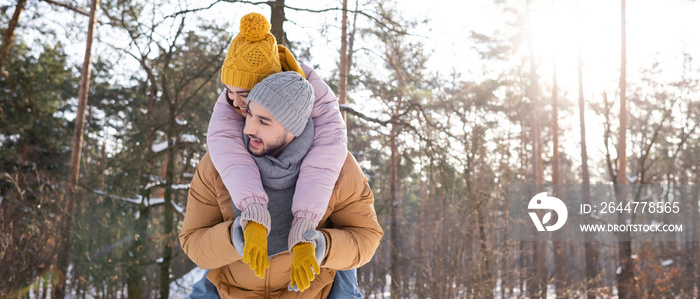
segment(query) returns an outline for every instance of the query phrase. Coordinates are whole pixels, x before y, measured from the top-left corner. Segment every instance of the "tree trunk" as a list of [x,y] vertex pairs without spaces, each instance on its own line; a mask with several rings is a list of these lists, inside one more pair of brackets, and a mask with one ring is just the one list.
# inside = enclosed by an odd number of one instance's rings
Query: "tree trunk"
[[[171,265],[174,231],[174,217],[175,211],[172,202],[173,192],[172,185],[174,184],[176,153],[178,138],[177,134],[171,130],[169,138],[173,141],[169,143],[166,176],[166,185],[164,189],[164,201],[163,248],[162,261],[160,265],[160,298],[169,298],[169,286],[171,281],[170,274],[170,263]],[[171,122],[171,129],[177,125],[174,123],[175,117],[171,112],[170,118]]]
[[[531,26],[530,0],[527,1],[526,17],[528,28],[528,42],[530,66],[530,80],[528,88],[527,95],[533,107],[533,154],[533,168],[534,172],[536,193],[541,191],[543,182],[543,163],[541,158],[542,154],[542,150],[540,112],[537,106],[539,99],[539,89],[536,70],[536,64]],[[535,298],[542,298],[546,295],[547,279],[547,268],[545,267],[546,247],[546,241],[534,241],[532,253],[533,260],[534,282],[531,289],[528,283],[528,293]]]
[[[557,72],[556,49],[552,49],[553,53],[552,100],[552,121],[551,126],[553,143],[552,164],[552,180],[554,196],[566,201],[562,196],[560,186],[562,182],[560,172],[558,126],[558,93]],[[553,240],[554,268],[554,282],[556,290],[556,296],[559,298],[563,297],[566,289],[567,275],[564,255],[565,245],[563,241]],[[555,1],[552,1],[552,15],[556,15],[556,8]],[[561,230],[553,233],[556,236],[562,237],[563,233]]]
[[[488,250],[487,236],[485,219],[488,217],[482,208],[487,204],[483,197],[481,188],[484,185],[479,181],[480,177],[473,177],[476,165],[480,162],[476,161],[477,156],[477,152],[481,150],[483,146],[482,141],[483,129],[478,127],[472,130],[471,143],[465,138],[465,145],[469,144],[469,148],[465,147],[467,154],[467,165],[465,170],[466,192],[473,205],[474,214],[477,228],[475,234],[478,242],[479,254],[479,258],[476,267],[476,274],[475,289],[477,297],[489,298],[493,298],[493,287],[491,274],[490,270],[491,266],[490,252]],[[441,250],[446,250],[448,246],[442,246]],[[447,208],[440,209],[446,212]],[[441,258],[446,254],[440,254]],[[446,286],[449,290],[452,286]]]
[[14,40],[14,32],[19,23],[20,16],[23,11],[26,4],[26,0],[19,0],[15,8],[12,18],[9,23],[6,31],[3,37],[2,44],[0,50],[0,77],[6,78],[9,77],[9,73],[3,69],[5,58],[8,57],[12,44]]
[[400,246],[400,229],[401,223],[400,219],[401,211],[401,202],[399,194],[400,183],[398,177],[399,156],[398,149],[398,129],[396,124],[392,124],[390,136],[391,157],[390,178],[390,197],[391,207],[390,205],[391,223],[391,298],[402,298],[401,291],[402,289],[400,285],[402,269],[401,264],[402,260]]
[[[551,125],[553,144],[552,169],[552,183],[554,184],[555,196],[561,194],[557,194],[558,189],[556,185],[561,184],[560,172],[559,151],[558,124],[558,94],[557,71],[556,52],[553,56],[552,99],[551,97],[552,105],[552,121]],[[553,4],[554,7],[554,1]]]
[[[700,288],[700,242],[697,238],[699,234],[698,231],[700,228],[698,228],[698,223],[700,223],[700,218],[697,213],[693,213],[693,218],[692,222],[694,225],[692,229],[693,236],[692,234],[691,238],[693,238],[692,247],[692,251],[691,251],[694,255],[694,266],[694,275],[695,279],[693,281],[694,288],[696,291],[690,297],[696,296],[694,297],[700,296],[700,293],[697,292],[697,288]],[[696,177],[695,184],[691,189],[692,194],[691,198],[697,199],[700,198],[700,190],[697,185],[700,185],[700,178]],[[698,200],[692,200],[691,204],[693,211],[698,211],[699,205]]]
[[[431,199],[432,199],[432,195],[427,186],[432,184],[431,178],[433,170],[432,163],[434,162],[430,159],[430,165],[426,181],[420,180],[420,186],[419,190],[420,194],[420,200],[419,221],[423,224],[418,231],[420,236],[416,245],[419,249],[419,257],[420,267],[424,269],[431,269],[431,264],[430,253],[432,248],[430,239],[433,223],[431,215],[432,211],[429,207],[433,206]],[[431,285],[430,280],[431,278],[426,271],[418,272],[416,279],[425,283]],[[427,288],[418,288],[417,291],[418,298],[425,298],[430,297]],[[429,148],[423,148],[423,150],[427,152]]]
[[[546,256],[547,242],[538,240],[539,241],[534,241],[533,260],[533,267],[535,271],[535,275],[533,293],[530,293],[536,298],[545,298],[547,289],[547,279],[548,273],[546,265]],[[541,130],[541,126],[537,109],[535,109],[534,123],[534,127],[533,131],[534,135],[533,160],[534,164],[536,185],[535,183],[536,194],[542,191],[543,179],[544,171],[543,173],[542,151]]]
[[[106,146],[104,142],[100,145],[100,155],[98,163],[97,172],[97,189],[100,190],[104,191],[105,189],[105,166],[107,158],[106,153]],[[103,196],[98,196],[99,201],[102,202],[103,198]]]
[[[353,65],[354,43],[355,37],[357,30],[357,19],[359,13],[355,12],[353,18],[353,23],[351,32],[348,34],[347,57],[347,64],[345,69],[346,71],[346,80],[348,76],[349,78],[349,73]],[[357,10],[359,6],[359,0],[356,0],[355,6],[355,10]],[[347,100],[347,93],[346,98]]]
[[[682,293],[688,296],[694,292],[694,284],[695,278],[693,242],[694,236],[695,225],[692,225],[689,232],[685,232],[684,238],[681,242],[683,243],[682,249],[683,253],[682,262],[682,280],[679,285],[682,291]],[[697,209],[693,209],[694,206],[693,201],[697,206],[697,197],[694,201],[690,196],[690,188],[688,188],[689,178],[686,171],[680,171],[679,187],[681,193],[680,196],[680,203],[684,204],[691,211],[697,211]],[[684,152],[681,156],[681,160],[692,161],[692,158],[686,157],[688,153]],[[693,218],[696,217],[697,212],[693,213]]]
[[[396,122],[391,122],[390,143],[391,154],[390,167],[390,188],[391,242],[391,266],[390,270],[391,282],[391,298],[402,298],[402,290],[401,283],[403,280],[403,273],[401,249],[400,250],[401,242],[400,234],[401,220],[401,204],[399,175],[400,155],[398,147],[398,140],[399,128]],[[395,121],[399,117],[402,106],[402,98],[399,94],[397,98],[397,104],[392,117]]]
[[[620,111],[619,116],[620,120],[618,144],[618,173],[616,178],[617,184],[617,191],[618,201],[622,203],[626,200],[626,191],[625,187],[627,182],[626,173],[626,141],[627,119],[626,80],[626,0],[621,0],[621,64],[620,87]],[[618,242],[618,250],[619,266],[621,270],[617,277],[618,290],[619,298],[632,298],[634,295],[633,291],[634,283],[633,262],[631,258],[631,242],[628,240],[629,232],[620,234],[621,239]],[[620,221],[623,221],[624,213],[619,214]]]
[[[347,104],[347,79],[349,70],[347,50],[348,42],[348,32],[347,34],[348,21],[347,0],[342,0],[342,13],[341,36],[340,61],[339,68],[338,100],[340,105]],[[346,120],[346,112],[343,111],[342,114],[344,120]]]
[[271,16],[270,20],[271,26],[271,33],[275,38],[278,44],[282,45],[291,50],[293,50],[286,36],[283,26],[286,20],[285,13],[285,0],[274,0],[267,3],[271,8]]
[[[441,230],[439,224],[443,222],[439,218],[436,207],[439,207],[442,202],[437,195],[436,180],[437,182],[436,173],[438,172],[431,161],[430,173],[428,177],[428,184],[430,187],[430,191],[428,214],[428,220],[430,224],[429,235],[426,240],[426,246],[431,249],[427,250],[429,256],[435,256],[439,251],[439,243]],[[430,289],[432,297],[438,296],[442,291],[438,286]],[[431,260],[430,262],[432,268],[439,267],[439,261]],[[436,281],[436,278],[426,273],[426,277],[429,277],[430,281],[432,282]]]
[[493,289],[493,284],[490,270],[491,266],[490,257],[487,245],[487,239],[485,229],[485,221],[481,204],[478,204],[475,210],[477,220],[479,245],[481,258],[481,264],[479,265],[480,271],[479,279],[481,292],[477,293],[477,297],[488,298],[494,298]]
[[[85,110],[87,105],[91,69],[92,57],[92,45],[94,32],[96,25],[95,19],[99,0],[92,0],[87,37],[87,43],[81,75],[79,94],[79,99],[75,123],[69,174],[63,201],[63,205],[65,209],[64,217],[61,228],[61,240],[58,241],[59,247],[57,260],[57,270],[62,274],[67,275],[68,264],[70,263],[70,249],[72,238],[73,214],[76,206],[75,189],[79,176],[80,160],[84,131]],[[66,283],[67,277],[62,277],[53,289],[55,295],[51,297],[61,299],[65,297],[66,291]]]
[[[146,291],[144,282],[145,256],[147,253],[145,238],[147,238],[148,224],[148,220],[150,217],[150,208],[141,203],[138,212],[139,218],[135,220],[135,229],[134,239],[130,244],[128,249],[124,251],[124,260],[127,261],[126,272],[126,278],[128,298],[143,298],[148,297]],[[145,200],[149,200],[147,190],[141,193]]]
[[[578,84],[580,124],[582,171],[582,202],[585,204],[591,204],[590,199],[590,177],[588,167],[588,161],[585,124],[585,106],[582,69],[583,67],[580,39],[579,34],[578,43],[578,63],[577,67],[578,79]],[[598,269],[598,242],[593,241],[593,235],[590,231],[584,233],[585,242],[584,246],[586,281],[587,299],[596,299],[595,291]],[[580,17],[579,0],[577,0],[577,13]],[[586,224],[591,224],[590,217],[585,219]]]

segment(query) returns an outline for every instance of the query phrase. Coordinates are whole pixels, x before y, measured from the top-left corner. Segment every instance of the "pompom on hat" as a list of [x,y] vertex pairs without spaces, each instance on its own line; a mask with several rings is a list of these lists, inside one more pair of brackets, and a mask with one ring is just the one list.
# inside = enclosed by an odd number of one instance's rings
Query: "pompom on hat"
[[267,19],[262,15],[258,13],[249,13],[242,18],[240,24],[240,31],[236,37],[230,43],[221,71],[221,80],[224,84],[241,88],[250,89],[266,77],[273,74],[282,72],[276,39],[270,32],[271,25]]
[[240,29],[240,33],[243,33],[247,41],[253,42],[257,42],[265,39],[270,32],[271,26],[267,19],[262,15],[258,13],[249,13],[241,19]]

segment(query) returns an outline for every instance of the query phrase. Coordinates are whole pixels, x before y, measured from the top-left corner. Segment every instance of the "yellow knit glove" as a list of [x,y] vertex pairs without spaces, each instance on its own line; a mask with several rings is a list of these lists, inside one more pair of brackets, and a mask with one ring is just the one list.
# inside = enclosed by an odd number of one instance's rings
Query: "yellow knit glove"
[[267,249],[267,229],[262,225],[258,223],[250,221],[247,225],[244,234],[244,248],[242,261],[248,265],[256,273],[254,274],[260,278],[264,278],[265,269],[270,267],[270,264],[268,260]]
[[310,284],[314,279],[316,274],[320,273],[320,268],[316,259],[314,245],[309,243],[299,243],[292,248],[292,264],[290,278],[290,285],[292,288],[296,285],[300,291],[304,291],[305,289],[309,288]]

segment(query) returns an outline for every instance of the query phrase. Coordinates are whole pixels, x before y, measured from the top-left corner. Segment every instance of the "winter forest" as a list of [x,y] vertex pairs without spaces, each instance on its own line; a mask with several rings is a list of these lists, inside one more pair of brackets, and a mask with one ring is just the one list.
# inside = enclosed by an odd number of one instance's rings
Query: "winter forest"
[[600,185],[639,191],[643,185],[685,186],[689,192],[667,192],[665,199],[680,203],[686,219],[699,224],[700,142],[700,39],[697,32],[700,3],[695,1],[511,0],[450,1],[334,0],[320,1],[154,0],[0,0],[0,298],[184,298],[203,273],[182,251],[178,239],[195,167],[207,151],[206,133],[214,102],[223,89],[219,73],[230,41],[238,32],[238,21],[248,12],[258,12],[269,18],[276,41],[290,49],[299,61],[316,69],[337,96],[347,125],[348,149],[359,162],[374,193],[376,214],[385,234],[372,261],[358,269],[358,284],[365,298],[699,298],[700,294],[700,229],[692,225],[664,241],[587,236],[586,240],[520,240],[509,236],[509,191],[513,185],[533,184],[538,191],[565,197],[553,187],[561,185]]

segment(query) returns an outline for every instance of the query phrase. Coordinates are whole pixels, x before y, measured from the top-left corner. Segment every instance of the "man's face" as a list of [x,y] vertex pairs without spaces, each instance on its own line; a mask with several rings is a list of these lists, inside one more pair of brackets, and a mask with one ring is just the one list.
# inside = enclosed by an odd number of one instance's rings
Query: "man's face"
[[248,116],[247,102],[247,98],[251,90],[237,87],[229,85],[225,85],[226,89],[226,93],[227,99],[233,102],[233,106],[239,109],[244,118]]
[[247,107],[248,116],[246,119],[246,125],[244,132],[250,139],[247,145],[248,150],[255,156],[260,156],[271,155],[277,157],[290,142],[294,139],[294,135],[290,132],[281,124],[264,108],[256,102],[250,102]]

